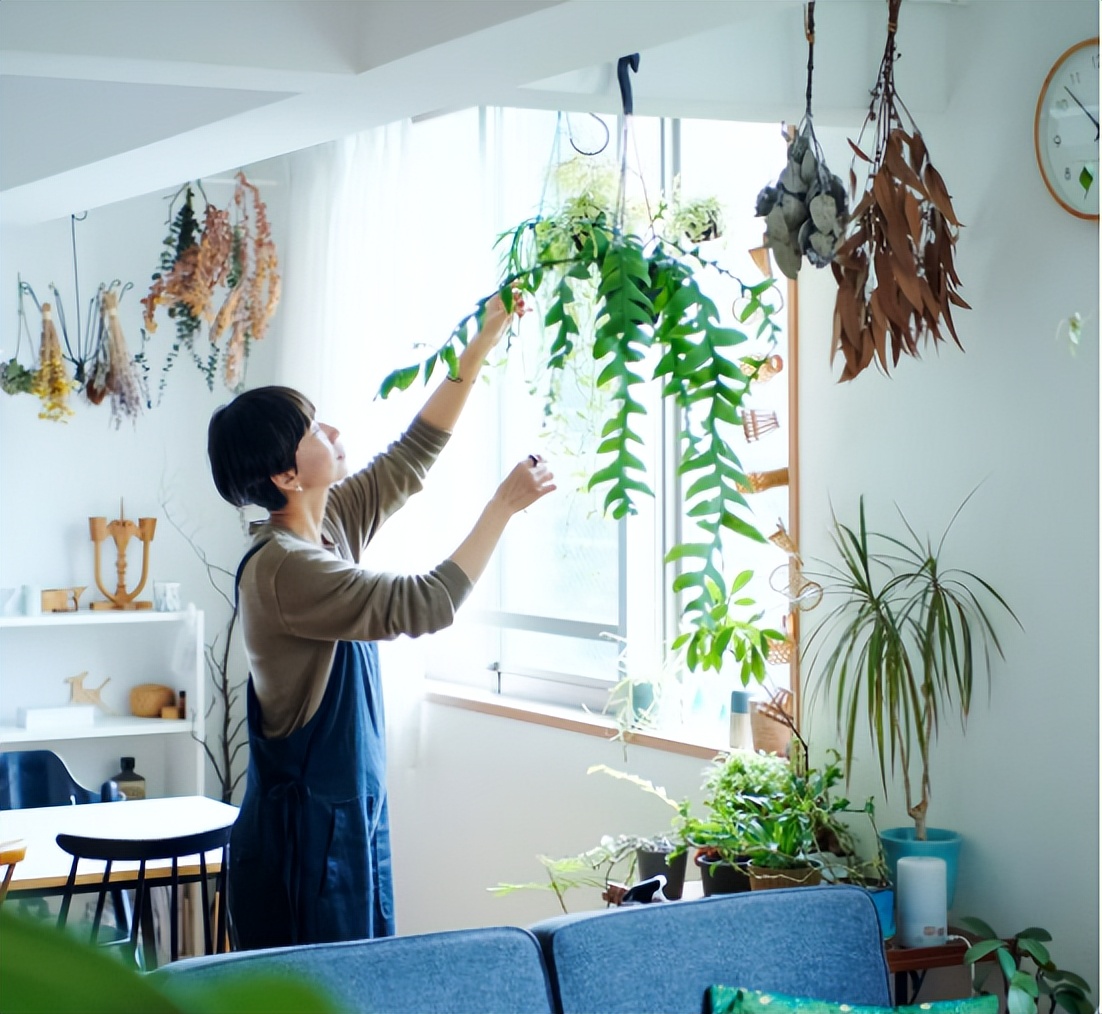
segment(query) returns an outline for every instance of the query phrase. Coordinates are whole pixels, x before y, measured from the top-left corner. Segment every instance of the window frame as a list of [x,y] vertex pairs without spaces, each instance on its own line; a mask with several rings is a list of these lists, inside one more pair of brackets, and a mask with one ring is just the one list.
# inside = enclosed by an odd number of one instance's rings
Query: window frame
[[[482,674],[446,672],[432,665],[426,673],[433,687],[433,699],[442,701],[450,696],[446,688],[453,686],[455,699],[469,702],[485,695],[509,702],[509,708],[531,709],[537,715],[548,707],[604,715],[615,680],[497,661]],[[677,472],[680,427],[677,408],[662,398],[657,406],[654,516],[648,519],[659,545],[654,557],[660,568],[655,583],[657,615],[656,646],[661,653],[679,631],[681,611],[666,564],[662,563],[669,547],[683,540],[686,530],[681,497],[681,477]],[[639,523],[637,519],[617,521],[617,624],[613,625],[497,609],[467,609],[463,613],[464,624],[481,626],[499,636],[509,629],[539,634],[576,636],[593,641],[608,636],[627,638],[630,630],[629,534],[626,525]],[[777,282],[784,296],[788,433],[786,461],[789,472],[786,527],[791,538],[799,545],[798,332],[798,287],[795,281]],[[661,190],[666,193],[681,169],[681,118],[658,118],[661,150]],[[794,650],[787,666],[787,680],[799,713],[799,652]],[[486,152],[493,110],[483,106],[479,111],[480,147]],[[799,609],[789,612],[790,634],[798,645]],[[685,742],[676,729],[662,727],[657,738]],[[503,564],[500,552],[491,564],[500,575]],[[608,726],[608,721],[598,721],[598,727]]]

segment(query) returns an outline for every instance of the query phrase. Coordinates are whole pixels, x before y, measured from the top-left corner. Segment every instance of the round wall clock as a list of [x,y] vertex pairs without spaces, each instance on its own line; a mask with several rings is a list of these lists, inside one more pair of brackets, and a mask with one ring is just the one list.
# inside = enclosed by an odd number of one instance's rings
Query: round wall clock
[[1050,193],[1065,210],[1080,218],[1099,220],[1099,40],[1096,36],[1071,47],[1057,59],[1045,80],[1037,103],[1034,132],[1036,154],[1042,177]]

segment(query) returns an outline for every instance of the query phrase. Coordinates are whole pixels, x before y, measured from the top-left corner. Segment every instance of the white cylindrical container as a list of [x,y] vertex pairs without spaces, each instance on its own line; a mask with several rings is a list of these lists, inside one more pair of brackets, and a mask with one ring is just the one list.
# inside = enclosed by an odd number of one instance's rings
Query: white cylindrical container
[[36,616],[41,614],[42,608],[41,600],[42,594],[41,588],[37,586],[25,585],[22,588],[22,594],[23,614],[29,616]]
[[944,859],[932,857],[907,856],[899,859],[896,878],[897,930],[899,941],[904,947],[931,947],[945,945],[947,938],[947,869]]
[[749,691],[736,691],[731,691],[729,740],[730,746],[734,749],[741,749],[753,751],[753,741],[751,723],[750,707],[752,695]]

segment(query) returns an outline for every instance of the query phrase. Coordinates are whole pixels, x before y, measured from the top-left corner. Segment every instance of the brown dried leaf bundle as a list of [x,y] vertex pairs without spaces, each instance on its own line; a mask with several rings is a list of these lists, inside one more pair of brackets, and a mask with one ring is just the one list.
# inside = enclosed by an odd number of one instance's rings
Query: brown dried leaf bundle
[[[886,375],[904,354],[919,357],[921,345],[951,339],[962,349],[950,308],[970,308],[959,293],[960,281],[954,266],[954,252],[960,226],[944,181],[931,162],[921,134],[912,122],[910,133],[901,126],[892,76],[895,28],[900,0],[889,0],[889,38],[868,122],[877,122],[877,149],[871,157],[850,140],[855,157],[869,164],[864,193],[853,211],[847,236],[837,250],[831,267],[838,285],[833,324],[832,360],[841,351],[845,364],[840,380],[852,380],[875,360]],[[850,169],[851,186],[856,199],[856,174]]]

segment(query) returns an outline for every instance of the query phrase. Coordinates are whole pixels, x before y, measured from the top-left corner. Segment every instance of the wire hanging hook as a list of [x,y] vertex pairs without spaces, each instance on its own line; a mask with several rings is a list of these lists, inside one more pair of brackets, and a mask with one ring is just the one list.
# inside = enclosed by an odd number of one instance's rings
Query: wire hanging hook
[[568,112],[565,117],[569,142],[574,151],[583,156],[592,157],[601,154],[608,146],[610,138],[610,132],[607,124],[595,113],[586,114],[596,121],[603,130],[604,138],[600,145],[593,150],[585,150],[578,145],[575,140]]

